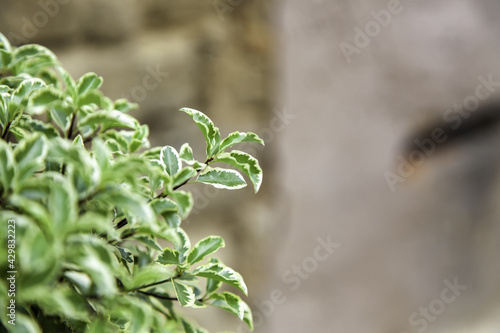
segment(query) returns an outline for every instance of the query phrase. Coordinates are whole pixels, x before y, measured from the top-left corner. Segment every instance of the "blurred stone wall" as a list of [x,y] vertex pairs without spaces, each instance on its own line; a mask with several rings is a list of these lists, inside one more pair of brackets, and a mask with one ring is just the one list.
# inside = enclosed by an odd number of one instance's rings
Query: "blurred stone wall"
[[[111,98],[125,97],[139,104],[141,108],[131,114],[150,127],[152,146],[170,144],[178,149],[185,142],[189,142],[200,160],[204,157],[204,140],[198,128],[187,115],[177,110],[182,107],[190,107],[205,112],[221,130],[222,136],[234,131],[253,131],[264,136],[268,144],[265,150],[250,143],[238,148],[257,155],[264,170],[264,183],[258,195],[254,195],[251,185],[244,190],[226,192],[201,186],[189,186],[194,191],[196,207],[184,225],[194,242],[210,234],[218,234],[225,237],[227,248],[220,253],[224,262],[241,272],[251,290],[257,290],[262,283],[266,267],[262,260],[268,248],[267,234],[274,222],[276,214],[271,211],[276,193],[273,178],[273,138],[268,129],[275,107],[273,101],[274,89],[273,50],[275,45],[267,13],[268,2],[263,0],[251,1],[135,0],[78,1],[74,0],[0,0],[0,29],[14,44],[39,43],[52,49],[66,68],[76,78],[91,70],[104,78],[103,92]],[[206,317],[199,320],[212,329],[230,328],[238,323],[222,311],[208,310]],[[231,324],[221,322],[221,316]]]
[[[385,177],[386,172],[398,173],[406,144],[415,130],[442,126],[445,113],[468,122],[471,103],[480,99],[494,100],[500,96],[500,5],[498,1],[434,0],[409,1],[405,0],[320,0],[314,1],[282,0],[274,14],[283,47],[279,65],[280,100],[295,117],[279,138],[281,179],[288,202],[287,232],[277,231],[275,279],[258,301],[258,332],[427,333],[499,333],[500,283],[500,204],[500,127],[498,123],[435,149],[415,172],[407,170],[392,188]],[[495,113],[498,120],[500,109],[498,105]]]

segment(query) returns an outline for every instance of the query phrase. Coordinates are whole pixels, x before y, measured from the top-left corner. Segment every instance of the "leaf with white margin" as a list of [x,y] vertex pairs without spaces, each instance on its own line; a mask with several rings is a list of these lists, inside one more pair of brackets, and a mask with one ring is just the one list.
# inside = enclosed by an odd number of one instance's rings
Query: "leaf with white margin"
[[160,153],[160,160],[165,167],[166,171],[170,176],[174,176],[181,168],[182,167],[180,158],[178,153],[175,148],[172,147],[167,145],[168,146],[163,147]]
[[188,263],[192,265],[202,260],[207,256],[215,252],[220,248],[225,247],[225,243],[222,237],[216,236],[209,236],[198,242],[192,249],[188,257]]
[[11,101],[12,104],[18,106],[26,106],[29,95],[34,91],[47,86],[43,80],[35,78],[31,78],[23,81],[16,89],[12,94]]
[[184,307],[194,305],[194,304],[196,300],[195,294],[193,288],[184,284],[178,282],[174,279],[173,278],[172,282],[175,293],[180,305]]
[[207,144],[207,158],[211,157],[218,152],[218,148],[221,141],[219,129],[216,127],[209,117],[208,117],[203,113],[197,110],[189,108],[181,108],[180,111],[187,113],[195,122],[201,130]]
[[203,265],[199,267],[192,272],[192,275],[199,276],[223,282],[239,289],[245,293],[245,295],[248,295],[247,287],[243,280],[242,276],[237,272],[221,263],[208,263],[210,264]]
[[181,263],[179,260],[179,251],[168,248],[165,248],[162,254],[157,258],[157,262],[164,265],[180,265]]
[[181,146],[179,153],[180,158],[181,158],[187,162],[189,162],[194,161],[193,151],[191,147],[190,147],[188,143],[186,143]]
[[196,181],[202,183],[211,185],[217,188],[233,190],[236,189],[241,189],[247,185],[241,174],[234,170],[219,168],[206,168],[198,177]]
[[205,303],[222,309],[223,309],[234,314],[248,325],[250,329],[253,329],[253,323],[251,311],[248,305],[238,296],[228,292],[221,293],[215,293],[211,295],[209,300]]
[[257,159],[247,153],[240,151],[234,150],[229,153],[223,153],[218,156],[216,162],[223,162],[231,165],[237,168],[245,173],[249,177],[253,184],[255,193],[257,193],[260,188],[263,178],[263,173],[261,168]]
[[243,142],[256,142],[265,145],[263,140],[256,134],[252,132],[246,132],[248,133],[236,131],[229,134],[221,143],[220,148],[219,146],[219,151],[222,152],[226,149],[236,144]]
[[91,90],[97,89],[101,86],[103,82],[103,78],[98,76],[97,74],[91,72],[85,74],[80,78],[76,84],[76,90],[79,96]]

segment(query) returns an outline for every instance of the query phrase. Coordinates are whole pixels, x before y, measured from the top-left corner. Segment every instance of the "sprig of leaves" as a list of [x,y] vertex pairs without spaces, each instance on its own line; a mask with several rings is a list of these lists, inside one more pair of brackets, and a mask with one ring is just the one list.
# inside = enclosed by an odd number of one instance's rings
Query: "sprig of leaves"
[[[0,33],[0,221],[16,220],[16,251],[19,267],[8,269],[7,262],[0,262],[1,271],[18,269],[16,301],[18,313],[15,329],[19,332],[66,331],[93,332],[97,331],[144,332],[205,332],[178,313],[171,302],[178,302],[181,306],[199,308],[214,306],[230,312],[252,327],[251,310],[238,295],[220,289],[225,284],[247,294],[247,288],[241,275],[215,258],[214,254],[226,245],[220,236],[208,236],[192,246],[188,235],[182,228],[182,223],[194,206],[190,191],[180,188],[191,182],[204,183],[218,188],[238,189],[247,185],[242,173],[249,177],[256,193],[262,184],[262,171],[257,160],[244,152],[229,149],[242,142],[264,143],[255,133],[232,132],[223,140],[220,132],[207,115],[197,110],[183,108],[201,130],[206,143],[206,157],[198,162],[189,144],[182,145],[179,150],[169,145],[151,148],[148,139],[149,129],[127,113],[138,106],[123,99],[112,101],[99,90],[104,79],[94,73],[87,73],[75,81],[50,50],[40,45],[14,46]],[[8,241],[6,233],[0,233],[0,256],[7,258]],[[5,281],[0,281],[0,304],[6,307],[7,293]],[[2,323],[8,321],[5,310],[0,315]],[[223,168],[213,163],[226,164]]]

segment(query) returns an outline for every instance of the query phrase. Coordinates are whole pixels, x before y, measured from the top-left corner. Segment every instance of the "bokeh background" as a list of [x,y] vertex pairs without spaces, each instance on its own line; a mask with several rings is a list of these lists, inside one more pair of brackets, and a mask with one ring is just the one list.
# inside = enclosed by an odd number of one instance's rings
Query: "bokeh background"
[[[500,333],[500,199],[499,160],[500,128],[494,124],[427,154],[422,165],[396,181],[388,181],[388,172],[401,177],[399,169],[406,152],[402,149],[417,131],[439,127],[445,116],[458,115],[452,108],[472,101],[479,91],[493,101],[500,93],[500,5],[499,1],[432,0],[313,0],[220,0],[206,1],[184,0],[0,0],[0,30],[16,44],[39,43],[51,47],[75,78],[90,70],[104,77],[104,93],[113,98],[127,97],[141,106],[133,115],[150,126],[152,144],[176,146],[189,141],[201,157],[204,148],[198,128],[178,109],[185,106],[205,111],[225,134],[235,130],[257,132],[267,143],[265,150],[250,144],[242,148],[260,158],[264,173],[264,186],[256,196],[250,188],[232,193],[193,186],[196,207],[184,226],[195,242],[211,233],[225,237],[227,246],[220,254],[225,262],[242,273],[248,283],[257,332],[429,333]],[[232,331],[247,332],[237,320],[216,309],[188,313],[212,332]]]

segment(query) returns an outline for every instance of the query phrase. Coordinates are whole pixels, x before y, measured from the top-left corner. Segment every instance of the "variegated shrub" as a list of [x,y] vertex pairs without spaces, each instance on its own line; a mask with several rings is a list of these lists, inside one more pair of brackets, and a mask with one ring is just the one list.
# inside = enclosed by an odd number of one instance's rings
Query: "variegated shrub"
[[[205,332],[183,316],[182,307],[202,308],[212,306],[227,310],[252,327],[252,316],[248,305],[237,295],[220,289],[223,284],[247,294],[247,288],[240,274],[211,256],[225,244],[221,237],[209,236],[192,245],[181,225],[193,206],[192,196],[183,186],[189,183],[198,182],[225,189],[238,189],[247,185],[240,171],[248,177],[257,193],[262,181],[262,172],[257,159],[232,147],[241,142],[264,143],[255,133],[234,132],[222,139],[219,130],[204,113],[188,108],[180,109],[194,120],[206,139],[206,158],[197,162],[188,143],[177,149],[170,146],[149,148],[148,128],[127,113],[137,106],[123,99],[114,101],[104,96],[99,89],[103,80],[94,73],[88,73],[75,81],[61,66],[51,51],[38,45],[11,46],[6,38],[0,34],[0,223],[1,227],[0,272],[16,271],[15,294],[12,298],[7,280],[0,279],[0,308],[4,309],[15,299],[15,327],[5,311],[0,312],[1,323],[13,332]],[[15,246],[8,246],[7,221],[15,221]]]

